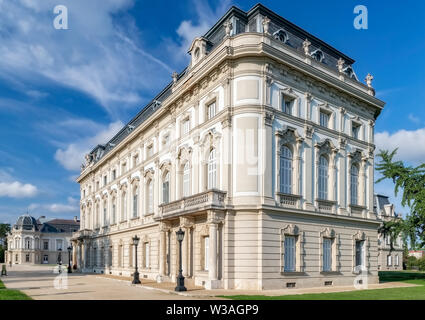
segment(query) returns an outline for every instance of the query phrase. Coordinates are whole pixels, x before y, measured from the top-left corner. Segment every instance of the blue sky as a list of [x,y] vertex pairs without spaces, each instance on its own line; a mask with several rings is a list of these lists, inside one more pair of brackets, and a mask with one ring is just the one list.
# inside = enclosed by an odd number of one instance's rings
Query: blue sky
[[[36,217],[41,216],[71,218],[79,212],[79,187],[75,180],[85,153],[95,145],[106,141],[162,88],[170,81],[172,70],[182,71],[188,61],[187,50],[193,38],[204,33],[233,5],[249,11],[256,1],[210,1],[64,0],[0,0],[0,222],[14,222],[17,216],[27,210]],[[369,72],[375,76],[373,84],[378,97],[388,103],[376,124],[376,142],[379,147],[392,149],[400,146],[399,158],[415,165],[425,158],[425,78],[423,74],[425,70],[425,2],[374,1],[305,1],[262,1],[263,4],[356,60],[354,68],[360,80]],[[53,8],[60,3],[68,7],[68,30],[53,29]],[[368,8],[368,30],[357,30],[353,27],[354,7],[361,4]],[[391,182],[376,185],[376,191],[393,196]],[[399,206],[399,199],[394,199],[398,213],[407,211]]]

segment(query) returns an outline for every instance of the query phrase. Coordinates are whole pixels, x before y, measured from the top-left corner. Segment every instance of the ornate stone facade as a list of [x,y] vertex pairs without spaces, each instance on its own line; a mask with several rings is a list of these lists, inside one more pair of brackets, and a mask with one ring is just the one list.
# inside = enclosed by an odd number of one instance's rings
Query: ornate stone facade
[[[182,74],[173,76],[172,83],[129,123],[135,127],[129,132],[123,130],[106,145],[96,147],[89,157],[92,161],[84,167],[78,180],[81,186],[81,230],[73,238],[79,270],[129,276],[134,270],[134,249],[130,239],[137,234],[142,240],[138,249],[141,276],[159,281],[174,281],[178,270],[178,245],[175,232],[180,228],[185,231],[182,253],[184,274],[188,281],[210,288],[258,289],[352,284],[356,276],[355,267],[358,262],[368,268],[370,284],[377,281],[377,230],[379,223],[373,209],[373,181],[374,147],[372,124],[385,104],[372,95],[368,87],[342,71],[355,61],[258,4],[247,13],[235,8],[230,9],[215,27],[194,41],[190,49],[191,63]],[[294,263],[292,272],[285,268],[291,254]],[[358,159],[357,152],[362,155],[357,172],[352,165]]]

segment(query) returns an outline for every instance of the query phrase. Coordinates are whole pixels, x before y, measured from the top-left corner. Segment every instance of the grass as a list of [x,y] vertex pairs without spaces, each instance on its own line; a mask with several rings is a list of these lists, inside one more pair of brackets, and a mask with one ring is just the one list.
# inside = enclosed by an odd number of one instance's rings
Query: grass
[[4,285],[2,281],[0,279],[0,300],[31,300],[31,298],[25,294],[18,290],[7,289]]
[[224,296],[221,297],[236,300],[425,300],[425,273],[417,272],[379,272],[380,282],[391,282],[398,281],[420,285],[416,287],[379,289],[367,290],[356,290],[345,292],[308,294],[286,295],[280,296],[246,295]]

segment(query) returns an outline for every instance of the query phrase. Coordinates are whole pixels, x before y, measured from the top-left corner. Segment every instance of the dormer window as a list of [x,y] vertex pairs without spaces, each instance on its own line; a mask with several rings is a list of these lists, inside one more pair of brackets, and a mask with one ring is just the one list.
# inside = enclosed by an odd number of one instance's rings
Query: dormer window
[[313,52],[312,51],[311,56],[312,58],[319,62],[322,62],[324,57],[324,55],[322,51],[321,50],[317,50]]
[[343,69],[343,71],[348,77],[358,81],[358,79],[355,73],[354,72],[353,68],[351,66],[347,66],[347,67]]
[[191,67],[198,63],[201,59],[205,57],[207,53],[207,44],[208,40],[206,38],[202,37],[197,37],[199,38],[194,39],[188,51],[192,58],[191,61]]
[[273,34],[275,39],[281,41],[279,42],[286,43],[288,40],[288,36],[286,32],[283,30],[281,29],[279,30]]
[[200,51],[199,47],[195,49],[194,53],[194,57],[196,61],[198,60],[200,55]]

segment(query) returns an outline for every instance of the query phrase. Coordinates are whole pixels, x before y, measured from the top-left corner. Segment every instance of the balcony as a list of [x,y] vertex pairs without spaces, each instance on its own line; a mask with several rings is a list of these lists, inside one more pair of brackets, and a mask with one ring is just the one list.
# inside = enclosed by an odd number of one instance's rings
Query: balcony
[[212,189],[201,193],[168,203],[159,205],[159,215],[156,219],[161,219],[180,215],[194,212],[202,210],[213,209],[224,209],[225,205],[224,201],[226,192],[221,191],[214,189]]
[[277,200],[281,207],[296,208],[294,209],[300,208],[300,204],[301,196],[299,195],[287,194],[278,192],[277,195]]
[[336,201],[327,200],[321,199],[316,199],[317,207],[317,208],[319,212],[328,213],[335,213],[336,211]]
[[94,235],[93,230],[85,229],[84,229],[73,233],[72,236],[71,240],[81,240],[87,238],[89,238]]

